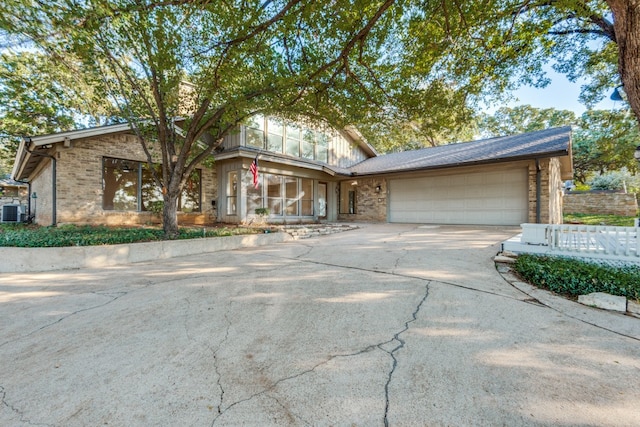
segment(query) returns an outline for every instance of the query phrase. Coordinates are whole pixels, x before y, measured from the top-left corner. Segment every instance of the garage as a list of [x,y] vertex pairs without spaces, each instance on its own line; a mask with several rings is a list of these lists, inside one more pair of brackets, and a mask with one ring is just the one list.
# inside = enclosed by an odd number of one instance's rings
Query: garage
[[471,224],[476,225],[520,225],[528,220],[528,170],[524,168],[471,172],[460,174],[445,174],[411,178],[393,179],[389,181],[389,221],[397,223]]

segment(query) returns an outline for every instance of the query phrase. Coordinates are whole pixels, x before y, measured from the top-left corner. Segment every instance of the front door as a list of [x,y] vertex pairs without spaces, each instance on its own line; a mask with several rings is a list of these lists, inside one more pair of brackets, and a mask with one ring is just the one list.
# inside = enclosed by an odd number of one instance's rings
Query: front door
[[327,215],[327,183],[320,182],[318,185],[318,219],[326,219]]

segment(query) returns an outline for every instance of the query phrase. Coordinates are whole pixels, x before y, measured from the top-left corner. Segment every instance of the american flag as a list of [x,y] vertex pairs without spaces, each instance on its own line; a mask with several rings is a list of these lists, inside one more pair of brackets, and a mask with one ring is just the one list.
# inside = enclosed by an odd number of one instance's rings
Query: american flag
[[255,189],[258,189],[259,185],[258,174],[258,157],[257,155],[251,164],[249,169],[253,176],[253,184]]

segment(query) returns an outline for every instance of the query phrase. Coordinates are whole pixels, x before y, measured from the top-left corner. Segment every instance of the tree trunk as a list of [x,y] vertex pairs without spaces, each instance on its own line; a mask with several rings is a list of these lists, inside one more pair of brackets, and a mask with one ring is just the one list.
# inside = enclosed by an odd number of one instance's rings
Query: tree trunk
[[178,234],[178,228],[177,211],[178,199],[179,193],[173,195],[172,193],[168,193],[164,195],[163,218],[163,229],[165,238],[169,239],[173,239],[177,238]]
[[618,64],[619,72],[629,104],[639,124],[640,124],[640,0],[606,0],[613,13],[614,17],[614,27],[619,54]]

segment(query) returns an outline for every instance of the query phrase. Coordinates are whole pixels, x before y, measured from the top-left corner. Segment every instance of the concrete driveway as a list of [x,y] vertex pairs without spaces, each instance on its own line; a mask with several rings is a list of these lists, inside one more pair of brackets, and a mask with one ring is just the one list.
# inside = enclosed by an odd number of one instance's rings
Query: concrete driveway
[[341,234],[262,247],[107,268],[40,273],[3,274],[0,279],[0,425],[109,426],[349,426],[586,425],[611,426],[638,425],[640,413],[640,320],[567,302],[541,304],[508,284],[497,272],[491,259],[499,249],[498,243],[518,231],[494,228],[387,225],[367,225]]

